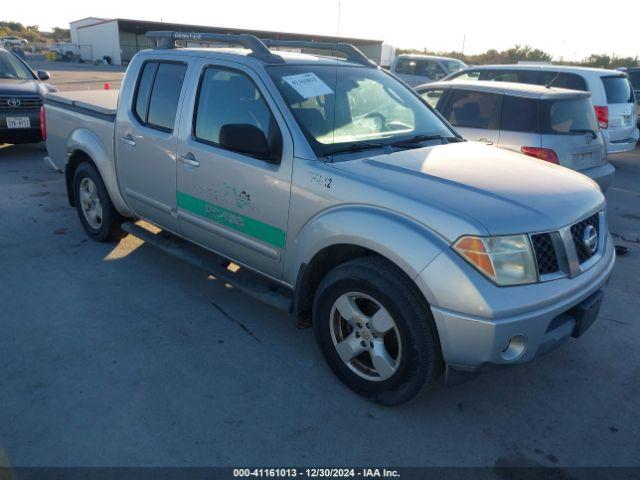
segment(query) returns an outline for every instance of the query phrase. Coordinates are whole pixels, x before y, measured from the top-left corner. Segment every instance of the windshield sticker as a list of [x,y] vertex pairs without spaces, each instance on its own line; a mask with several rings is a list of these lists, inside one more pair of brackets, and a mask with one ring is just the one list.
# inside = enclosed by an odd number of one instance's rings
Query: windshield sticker
[[303,73],[284,77],[281,78],[298,92],[302,97],[306,99],[314,97],[333,94],[334,92],[316,75],[312,72]]

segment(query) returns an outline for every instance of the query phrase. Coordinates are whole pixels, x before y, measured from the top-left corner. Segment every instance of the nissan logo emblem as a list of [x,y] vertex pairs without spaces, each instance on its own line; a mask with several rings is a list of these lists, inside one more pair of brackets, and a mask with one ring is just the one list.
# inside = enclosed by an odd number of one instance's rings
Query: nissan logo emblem
[[596,252],[598,245],[598,235],[596,229],[592,225],[588,225],[585,229],[582,236],[582,243],[587,252],[592,255]]
[[12,107],[16,107],[20,106],[21,102],[18,98],[11,98],[7,100],[7,102],[8,106]]

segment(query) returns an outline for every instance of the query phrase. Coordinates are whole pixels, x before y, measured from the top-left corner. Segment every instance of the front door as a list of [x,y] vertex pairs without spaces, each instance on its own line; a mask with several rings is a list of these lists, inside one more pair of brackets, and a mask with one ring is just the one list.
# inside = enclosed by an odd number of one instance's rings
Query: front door
[[[178,217],[181,229],[186,237],[241,264],[248,265],[275,278],[280,278],[286,240],[293,156],[293,145],[285,123],[255,72],[243,66],[226,62],[209,64],[204,61],[199,67],[198,79],[194,77],[191,90],[194,95],[184,113],[178,144],[177,192]],[[229,125],[259,130],[269,147],[272,157],[247,152],[242,145],[229,146]]]
[[187,63],[159,61],[152,60],[144,63],[141,68],[133,97],[122,100],[129,103],[123,113],[119,114],[115,135],[115,143],[118,178],[122,193],[127,203],[137,215],[161,227],[178,232],[175,189],[176,181],[177,118],[182,103],[181,94],[187,70]]

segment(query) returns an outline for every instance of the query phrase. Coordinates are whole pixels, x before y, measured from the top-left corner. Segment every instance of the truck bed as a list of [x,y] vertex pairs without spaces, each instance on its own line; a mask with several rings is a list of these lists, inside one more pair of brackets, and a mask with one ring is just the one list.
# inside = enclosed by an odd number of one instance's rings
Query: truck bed
[[85,91],[72,91],[52,93],[46,96],[46,102],[70,107],[89,114],[93,112],[102,115],[115,117],[117,110],[117,105],[119,90],[87,90]]

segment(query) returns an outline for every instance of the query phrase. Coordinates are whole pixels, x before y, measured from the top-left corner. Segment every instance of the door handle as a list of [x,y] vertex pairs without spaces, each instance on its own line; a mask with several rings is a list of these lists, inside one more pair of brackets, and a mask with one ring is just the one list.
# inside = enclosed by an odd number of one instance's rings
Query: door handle
[[188,153],[184,155],[180,155],[180,161],[188,165],[193,167],[197,167],[201,164],[200,163],[190,151],[189,153]]
[[482,142],[488,145],[493,145],[494,143],[494,142],[486,138],[481,138],[477,140],[481,142]]
[[121,141],[126,144],[130,146],[135,146],[136,144],[135,139],[134,141],[133,137],[129,134],[126,135],[121,137]]

